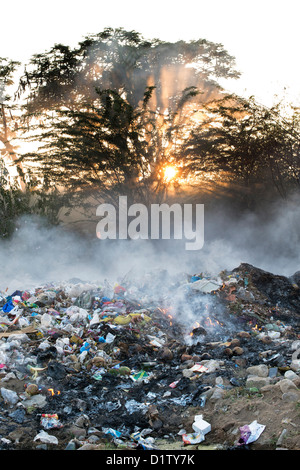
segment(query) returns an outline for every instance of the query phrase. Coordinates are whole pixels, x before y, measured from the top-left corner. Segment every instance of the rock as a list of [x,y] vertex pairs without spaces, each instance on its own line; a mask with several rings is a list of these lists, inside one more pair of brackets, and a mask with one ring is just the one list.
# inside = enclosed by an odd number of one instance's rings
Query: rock
[[213,389],[213,392],[211,396],[210,397],[210,401],[215,401],[219,400],[223,398],[226,392],[225,390],[219,387],[217,387]]
[[215,384],[221,386],[223,385],[224,381],[222,377],[220,376],[219,376],[215,378]]
[[282,393],[286,393],[292,391],[298,390],[297,387],[292,380],[286,379],[282,379],[279,383],[279,387]]
[[185,362],[189,360],[193,360],[192,356],[187,354],[182,354],[181,358],[181,362]]
[[293,359],[290,365],[290,369],[291,369],[296,372],[300,371],[300,359]]
[[31,396],[35,395],[39,393],[39,389],[37,385],[35,384],[29,384],[26,388],[26,393],[30,396]]
[[172,361],[173,357],[173,353],[169,348],[165,347],[160,351],[159,357],[163,362],[167,362]]
[[65,450],[76,450],[77,448],[76,443],[74,441],[70,441],[65,448]]
[[265,386],[270,384],[270,378],[268,377],[250,376],[249,375],[246,381],[246,388],[255,388],[260,389]]
[[239,357],[235,357],[234,359],[234,363],[238,366],[242,368],[245,368],[247,364],[247,360],[245,358]]
[[264,393],[270,392],[274,390],[274,386],[273,384],[269,384],[267,385],[266,385],[260,388],[260,391]]
[[287,429],[283,429],[283,430],[280,435],[276,443],[276,445],[277,447],[282,445],[283,441],[286,436],[287,432]]
[[261,342],[264,344],[269,344],[273,341],[272,340],[268,335],[264,335],[260,337]]
[[294,383],[297,387],[298,388],[300,389],[300,378],[298,374],[294,379],[293,377],[293,381]]
[[76,419],[75,424],[75,425],[79,427],[86,428],[89,426],[90,422],[89,417],[87,415],[83,414]]
[[269,369],[267,365],[263,364],[262,364],[255,366],[251,366],[246,369],[247,374],[250,375],[261,377],[268,377],[269,373]]
[[196,356],[192,356],[192,361],[195,363],[199,362],[203,359],[211,359],[210,355],[207,355],[207,357],[202,357],[195,355]]
[[230,357],[234,356],[233,355],[233,352],[231,348],[225,348],[223,352],[225,356]]
[[87,434],[86,429],[83,428],[75,425],[76,424],[72,424],[68,429],[70,436],[79,439],[85,439],[85,438]]
[[183,363],[179,365],[179,368],[183,370],[189,368],[193,367],[195,363],[193,360],[188,360]]
[[295,391],[288,391],[290,392],[283,393],[282,398],[283,401],[288,402],[298,402],[300,399],[300,392]]
[[239,356],[243,354],[244,352],[243,348],[236,346],[238,347],[233,348],[232,353],[234,354],[232,355],[237,355]]
[[298,376],[294,371],[290,370],[289,370],[285,372],[284,375],[285,378],[291,380],[298,378]]
[[237,336],[241,338],[251,338],[251,337],[250,333],[245,331],[242,331],[238,333]]
[[[208,360],[212,359],[212,358],[211,354],[210,354],[206,352],[207,353],[203,353],[200,358],[201,362],[202,360]],[[196,362],[200,362],[200,361],[196,360],[198,361],[194,361]]]

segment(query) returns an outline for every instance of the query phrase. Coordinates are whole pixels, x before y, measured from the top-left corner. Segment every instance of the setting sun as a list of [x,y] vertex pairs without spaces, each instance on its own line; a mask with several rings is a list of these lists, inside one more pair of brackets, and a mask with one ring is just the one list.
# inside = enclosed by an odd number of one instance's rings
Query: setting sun
[[169,182],[170,181],[175,178],[175,177],[177,173],[177,169],[173,166],[169,165],[171,166],[167,166],[164,170],[164,179]]

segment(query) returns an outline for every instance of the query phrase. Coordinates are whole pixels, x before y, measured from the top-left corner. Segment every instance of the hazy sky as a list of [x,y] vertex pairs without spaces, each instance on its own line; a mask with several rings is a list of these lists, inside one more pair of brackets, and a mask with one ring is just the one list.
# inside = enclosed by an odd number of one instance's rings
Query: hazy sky
[[106,27],[123,27],[129,30],[136,30],[148,39],[157,38],[164,40],[175,41],[180,39],[189,40],[202,38],[215,42],[222,43],[227,51],[236,58],[237,67],[242,73],[242,78],[232,86],[228,83],[227,89],[248,96],[255,95],[258,100],[268,105],[272,103],[274,94],[283,97],[285,88],[288,97],[300,103],[299,57],[300,35],[299,20],[300,0],[253,0],[249,2],[238,0],[187,0],[179,2],[175,0],[151,0],[147,2],[140,0],[52,0],[48,3],[37,0],[11,0],[0,6],[1,21],[0,36],[0,57],[8,57],[26,62],[32,54],[46,51],[53,45],[60,42],[73,47],[89,33],[98,33]]

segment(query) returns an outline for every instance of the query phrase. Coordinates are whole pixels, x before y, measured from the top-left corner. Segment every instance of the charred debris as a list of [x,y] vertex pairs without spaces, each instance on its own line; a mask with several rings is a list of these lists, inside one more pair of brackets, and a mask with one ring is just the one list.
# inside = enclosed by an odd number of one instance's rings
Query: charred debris
[[[195,434],[191,419],[200,414],[206,417],[206,408],[223,400],[233,392],[258,393],[271,387],[280,387],[281,399],[296,404],[300,401],[300,362],[296,356],[300,345],[299,315],[300,309],[300,272],[289,278],[271,273],[247,264],[242,264],[231,271],[224,271],[214,278],[203,273],[171,275],[166,271],[156,271],[136,280],[127,276],[114,285],[105,279],[102,284],[73,279],[58,284],[52,283],[31,289],[2,294],[0,318],[0,364],[1,392],[0,445],[2,449],[79,449],[83,448],[108,449],[160,449],[160,442],[186,447],[203,441],[228,448],[240,444],[239,435],[226,433],[226,425],[221,437],[212,424],[209,434]],[[281,387],[291,381],[290,388]]]

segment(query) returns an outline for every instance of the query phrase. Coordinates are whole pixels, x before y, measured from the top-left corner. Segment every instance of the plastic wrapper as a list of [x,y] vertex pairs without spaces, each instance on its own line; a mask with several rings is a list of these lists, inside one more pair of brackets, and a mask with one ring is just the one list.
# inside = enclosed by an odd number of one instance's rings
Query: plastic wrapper
[[240,427],[240,430],[241,436],[239,440],[239,444],[241,445],[245,444],[249,444],[255,441],[259,438],[261,434],[264,430],[266,426],[259,424],[256,420],[251,423],[251,424]]
[[42,414],[40,423],[43,428],[46,429],[59,428],[63,427],[63,426],[59,420],[58,415],[56,414]]
[[195,433],[184,434],[183,433],[182,438],[184,445],[189,445],[201,443],[203,440],[204,442],[204,436],[201,432],[197,432]]

